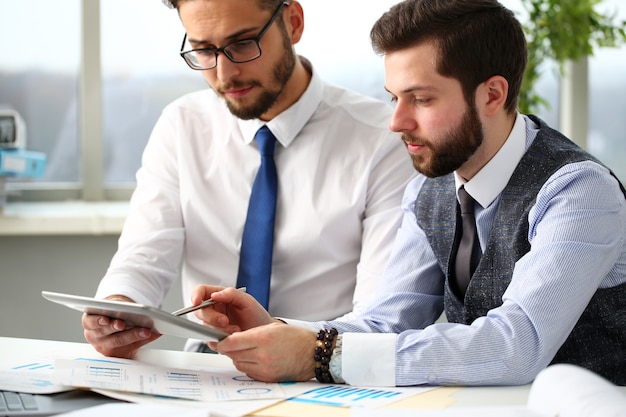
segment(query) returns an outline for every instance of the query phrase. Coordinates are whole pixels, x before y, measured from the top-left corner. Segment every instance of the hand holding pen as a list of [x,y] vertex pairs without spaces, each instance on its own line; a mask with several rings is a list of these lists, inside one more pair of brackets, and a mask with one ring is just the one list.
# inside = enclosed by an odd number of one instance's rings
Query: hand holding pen
[[[180,309],[171,313],[172,315],[179,316],[187,314],[214,304],[217,303],[210,298],[206,300],[195,306],[191,306]],[[241,287],[236,290],[243,292],[246,292],[246,287]]]

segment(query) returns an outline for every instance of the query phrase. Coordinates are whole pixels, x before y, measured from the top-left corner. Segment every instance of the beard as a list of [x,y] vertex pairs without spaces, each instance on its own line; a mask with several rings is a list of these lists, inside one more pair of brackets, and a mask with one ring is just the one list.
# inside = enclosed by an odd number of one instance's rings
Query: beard
[[460,123],[441,137],[434,139],[427,139],[412,136],[406,133],[402,134],[402,139],[405,143],[419,143],[424,145],[432,156],[428,159],[424,151],[419,154],[410,154],[415,169],[422,174],[431,178],[447,175],[460,167],[471,157],[482,143],[484,136],[482,126],[475,105],[471,104],[466,110]]
[[[221,87],[217,93],[224,98],[229,111],[235,116],[244,120],[255,119],[259,118],[270,109],[276,102],[280,96],[286,84],[292,75],[296,64],[296,59],[295,54],[286,33],[284,33],[283,40],[283,46],[284,52],[280,61],[276,63],[272,69],[272,78],[270,82],[271,87],[265,88],[258,80],[240,81],[236,80]],[[232,88],[245,88],[248,87],[261,87],[261,94],[251,105],[245,105],[235,100],[230,100],[224,96],[223,91]]]

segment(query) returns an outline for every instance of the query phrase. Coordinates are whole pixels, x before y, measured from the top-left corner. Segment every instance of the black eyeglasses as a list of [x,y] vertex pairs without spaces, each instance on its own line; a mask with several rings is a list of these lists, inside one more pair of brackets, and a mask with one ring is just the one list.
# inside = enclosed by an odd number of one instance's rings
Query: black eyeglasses
[[276,19],[284,6],[288,6],[289,2],[283,2],[276,9],[269,20],[256,37],[238,40],[219,48],[205,48],[183,51],[187,37],[185,34],[181,48],[180,54],[191,69],[198,70],[206,70],[216,67],[218,53],[222,52],[229,60],[235,63],[242,63],[251,61],[260,57],[262,53],[260,41]]

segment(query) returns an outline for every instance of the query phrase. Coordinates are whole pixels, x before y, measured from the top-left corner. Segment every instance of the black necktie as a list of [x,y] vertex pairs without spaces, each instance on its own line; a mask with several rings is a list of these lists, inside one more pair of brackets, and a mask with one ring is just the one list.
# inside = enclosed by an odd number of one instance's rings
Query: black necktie
[[464,298],[465,293],[472,275],[478,263],[480,250],[477,235],[474,213],[474,200],[465,190],[463,185],[458,191],[462,223],[462,233],[456,256],[455,265],[455,276],[457,288],[460,298]]
[[276,138],[266,126],[262,126],[255,136],[261,156],[261,163],[253,185],[245,224],[242,239],[237,287],[246,287],[246,291],[255,297],[258,302],[266,308],[268,307],[273,246],[275,215],[277,191],[277,174],[273,157]]

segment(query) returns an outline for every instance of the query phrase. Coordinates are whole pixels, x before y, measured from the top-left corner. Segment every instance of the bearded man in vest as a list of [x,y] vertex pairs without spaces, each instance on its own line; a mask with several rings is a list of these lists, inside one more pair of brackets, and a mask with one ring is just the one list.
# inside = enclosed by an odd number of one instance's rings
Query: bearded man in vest
[[[408,185],[403,200],[404,218],[375,301],[363,312],[350,321],[306,322],[272,318],[248,294],[212,286],[197,287],[193,296],[196,303],[211,296],[218,304],[195,313],[207,324],[233,333],[212,347],[233,359],[237,368],[260,381],[307,380],[315,376],[322,382],[343,382],[359,386],[466,385],[513,385],[530,383],[542,369],[553,363],[569,363],[584,367],[620,385],[626,385],[626,191],[609,168],[535,116],[519,114],[516,106],[528,55],[524,33],[513,13],[494,0],[406,0],[394,6],[375,23],[371,33],[374,49],[385,57],[385,87],[396,104],[389,129],[401,133],[415,168],[422,174]],[[466,193],[475,201],[469,203],[467,229],[457,200]],[[463,248],[463,235],[471,235],[475,223],[474,251]],[[448,322],[436,322],[443,311]]]

